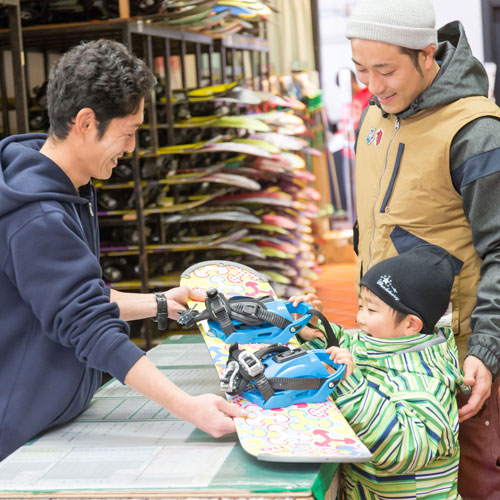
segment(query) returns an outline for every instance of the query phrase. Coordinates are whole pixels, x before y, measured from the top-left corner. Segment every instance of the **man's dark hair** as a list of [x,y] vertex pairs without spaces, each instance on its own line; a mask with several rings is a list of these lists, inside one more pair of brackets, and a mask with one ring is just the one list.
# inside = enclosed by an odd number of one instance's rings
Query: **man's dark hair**
[[115,41],[102,39],[81,44],[71,49],[61,57],[50,72],[47,89],[47,104],[50,123],[49,134],[61,139],[66,138],[77,114],[82,108],[90,108],[94,111],[98,124],[99,139],[103,136],[111,120],[115,118],[121,118],[137,112],[143,99],[148,97],[156,81],[154,75],[142,60],[129,53],[124,45]]
[[423,76],[423,73],[421,68],[419,64],[419,55],[421,51],[420,49],[412,49],[403,47],[399,47],[400,49],[400,53],[404,54],[409,56],[413,64],[416,68],[419,73]]

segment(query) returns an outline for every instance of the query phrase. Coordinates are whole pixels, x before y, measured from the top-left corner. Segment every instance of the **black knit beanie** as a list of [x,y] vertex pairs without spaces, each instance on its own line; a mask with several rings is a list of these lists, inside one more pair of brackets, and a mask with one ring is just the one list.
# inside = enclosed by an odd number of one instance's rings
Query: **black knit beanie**
[[395,257],[389,258],[375,265],[367,271],[360,281],[360,285],[364,286],[392,308],[403,313],[417,315],[423,322],[422,333],[432,334],[435,325],[448,308],[455,273],[451,254],[440,247],[428,244],[424,244],[416,247]]

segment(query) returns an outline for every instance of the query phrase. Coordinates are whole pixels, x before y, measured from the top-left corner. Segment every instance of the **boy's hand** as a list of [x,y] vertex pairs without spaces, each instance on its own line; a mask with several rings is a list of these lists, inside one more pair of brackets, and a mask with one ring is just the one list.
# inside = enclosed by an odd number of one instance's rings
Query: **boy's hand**
[[323,305],[318,296],[312,293],[302,295],[292,296],[287,300],[292,303],[294,307],[297,307],[299,303],[303,302],[307,303],[317,310],[321,312],[323,311]]
[[296,334],[298,335],[303,339],[301,340],[307,341],[312,340],[316,338],[324,338],[324,333],[320,330],[306,326],[305,326]]
[[345,364],[346,368],[345,373],[343,379],[345,379],[351,375],[354,369],[354,363],[352,355],[348,349],[337,347],[330,347],[325,351],[330,354],[330,359],[338,364]]
[[[320,300],[315,294],[309,293],[310,294],[303,295],[291,296],[288,300],[295,308],[302,302],[309,304],[312,308],[322,312],[323,308],[323,304]],[[306,326],[304,326],[298,334],[304,341],[312,340],[312,339],[324,337],[324,334],[320,330]],[[310,324],[316,327],[318,322],[318,318],[314,316],[311,319]],[[296,319],[297,314],[292,316]]]
[[[291,296],[288,300],[295,308],[302,302],[309,304],[312,308],[317,310],[321,312],[323,311],[323,305],[318,296],[314,294],[311,293],[303,295]],[[323,336],[322,332],[319,332],[306,339],[301,333],[301,337],[306,340],[310,340],[311,338],[315,338]],[[318,321],[318,317],[312,316],[310,324],[316,326]],[[301,332],[306,328],[308,328],[304,327]],[[313,330],[309,328],[308,330]]]

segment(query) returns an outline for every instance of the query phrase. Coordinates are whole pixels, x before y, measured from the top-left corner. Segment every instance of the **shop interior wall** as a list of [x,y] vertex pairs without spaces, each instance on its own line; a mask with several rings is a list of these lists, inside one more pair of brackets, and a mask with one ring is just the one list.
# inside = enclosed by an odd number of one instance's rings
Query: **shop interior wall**
[[269,4],[279,12],[274,12],[267,26],[268,39],[271,48],[270,55],[271,72],[278,75],[290,74],[293,68],[302,69],[310,72],[315,70],[315,60],[314,55],[310,0],[272,0]]
[[[351,58],[350,46],[344,35],[348,16],[356,0],[318,0],[319,14],[319,24],[321,55],[321,83],[324,93],[324,100],[330,121],[335,122],[339,120],[341,107],[341,92],[335,81],[338,70],[343,67],[354,68]],[[460,20],[465,28],[473,53],[480,61],[484,60],[481,0],[433,0],[436,16],[436,26],[441,26],[454,20]]]

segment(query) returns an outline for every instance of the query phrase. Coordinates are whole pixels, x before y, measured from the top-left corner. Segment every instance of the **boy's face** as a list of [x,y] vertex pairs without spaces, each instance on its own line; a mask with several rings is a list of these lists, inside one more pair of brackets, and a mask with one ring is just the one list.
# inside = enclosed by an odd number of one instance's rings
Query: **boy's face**
[[396,323],[395,310],[362,285],[358,302],[358,311],[356,319],[359,327],[364,333],[377,338],[384,338],[401,337],[406,336],[406,330],[404,322]]

